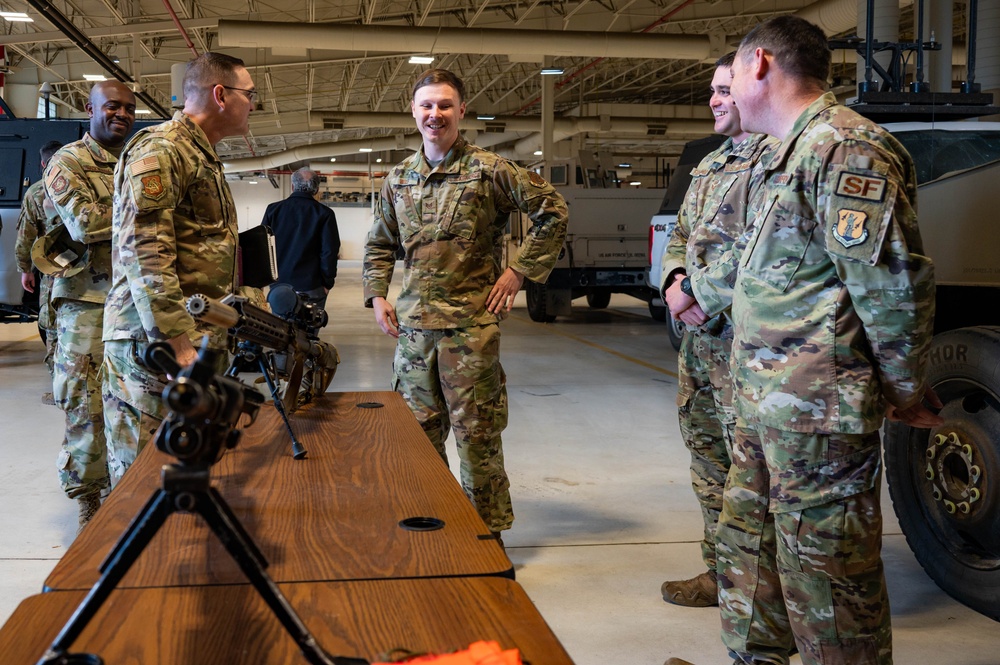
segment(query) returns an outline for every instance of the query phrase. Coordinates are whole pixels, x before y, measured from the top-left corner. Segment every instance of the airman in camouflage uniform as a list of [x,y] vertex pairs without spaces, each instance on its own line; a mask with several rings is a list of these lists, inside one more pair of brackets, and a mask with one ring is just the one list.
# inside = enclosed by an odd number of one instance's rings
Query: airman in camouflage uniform
[[[460,138],[457,124],[464,115],[464,85],[447,70],[428,70],[417,79],[411,107],[424,141],[421,150],[391,170],[382,190],[374,224],[367,241],[363,276],[366,307],[373,307],[382,331],[398,338],[394,367],[394,388],[402,394],[436,450],[447,463],[444,441],[453,426],[457,441],[463,488],[490,530],[497,535],[511,526],[513,516],[500,436],[507,423],[506,378],[499,361],[499,322],[508,311],[524,277],[543,282],[553,267],[565,236],[568,213],[564,199],[543,178]],[[501,265],[507,212],[526,212],[534,223],[527,242],[505,271]],[[405,253],[402,289],[395,309],[385,300],[399,246]]]
[[91,118],[90,129],[81,140],[66,145],[53,156],[44,172],[46,227],[64,225],[72,239],[87,244],[89,259],[86,268],[76,274],[56,277],[53,282],[51,296],[55,315],[57,343],[53,366],[53,392],[55,403],[66,412],[66,434],[57,463],[61,485],[69,497],[78,499],[80,506],[80,526],[85,525],[100,504],[100,492],[108,487],[107,454],[101,393],[100,369],[103,361],[102,327],[104,304],[109,286],[111,250],[110,243],[113,185],[112,176],[118,152],[133,127],[135,116],[135,96],[128,87],[118,81],[106,81],[93,86],[87,108]]
[[[700,607],[717,605],[715,535],[726,477],[729,469],[735,414],[732,404],[732,380],[729,368],[732,339],[732,326],[726,311],[699,326],[686,325],[678,356],[678,383],[677,404],[682,438],[691,455],[692,485],[703,515],[704,533],[701,549],[707,571],[690,580],[664,582],[660,589],[665,600],[679,605]],[[663,259],[663,294],[677,280],[720,258],[743,233],[748,224],[747,211],[750,198],[761,191],[763,172],[759,164],[760,158],[776,146],[775,140],[761,134],[750,134],[742,130],[738,110],[729,95],[733,52],[717,61],[710,102],[715,118],[715,131],[728,137],[720,147],[705,157],[692,172],[692,179]]]
[[[42,272],[40,280],[36,280],[31,257],[31,248],[36,239],[52,230],[48,225],[43,205],[45,196],[44,180],[38,180],[25,191],[17,227],[17,237],[15,245],[15,253],[18,270],[22,273],[21,282],[26,291],[33,292],[37,286],[39,293],[39,304],[38,325],[45,335],[46,353],[44,361],[51,375],[53,371],[53,362],[56,336],[55,317],[50,299],[53,277]],[[42,146],[39,153],[42,170],[46,167],[53,154],[63,145],[57,141],[51,141]]]
[[[942,422],[921,402],[928,395],[925,369],[934,311],[933,265],[923,253],[915,212],[916,178],[912,160],[900,144],[879,127],[839,104],[824,90],[831,57],[822,30],[800,19],[787,15],[760,24],[743,39],[734,65],[732,88],[745,128],[784,137],[781,146],[763,161],[767,178],[753,233],[744,249],[733,252],[739,266],[732,302],[734,337],[732,360],[738,420],[734,453],[717,534],[718,568],[724,644],[743,662],[787,663],[793,640],[805,664],[886,664],[892,663],[890,615],[881,559],[880,455],[878,429],[887,413],[919,428]],[[693,280],[692,287],[706,313],[713,313],[711,278]],[[777,587],[760,578],[758,570],[779,575]],[[766,645],[754,641],[759,634],[770,634]]]
[[165,123],[138,132],[126,146],[115,174],[116,195],[112,233],[113,279],[104,321],[105,357],[104,398],[112,484],[117,483],[167,414],[161,395],[168,377],[145,366],[142,357],[151,342],[167,342],[173,347],[178,363],[185,367],[194,360],[203,335],[208,335],[210,349],[227,349],[226,330],[196,321],[185,311],[186,298],[198,292],[217,299],[232,293],[236,287],[237,214],[215,145],[224,137],[247,132],[249,115],[256,95],[251,78],[240,59],[208,52],[188,64],[184,81],[185,107]]

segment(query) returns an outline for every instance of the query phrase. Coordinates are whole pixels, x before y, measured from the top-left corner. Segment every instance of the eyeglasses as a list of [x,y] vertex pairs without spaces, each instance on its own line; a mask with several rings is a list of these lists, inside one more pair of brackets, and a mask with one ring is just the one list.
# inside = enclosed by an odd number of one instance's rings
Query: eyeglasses
[[260,93],[256,90],[243,89],[224,85],[221,85],[224,89],[242,92],[252,105],[254,105],[260,100]]

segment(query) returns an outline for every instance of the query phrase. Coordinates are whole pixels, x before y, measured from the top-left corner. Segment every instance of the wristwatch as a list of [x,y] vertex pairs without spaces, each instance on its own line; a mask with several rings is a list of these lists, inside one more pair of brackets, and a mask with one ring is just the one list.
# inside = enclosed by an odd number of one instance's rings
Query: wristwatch
[[680,289],[682,293],[689,297],[693,298],[695,297],[693,291],[690,278],[685,276],[680,284]]

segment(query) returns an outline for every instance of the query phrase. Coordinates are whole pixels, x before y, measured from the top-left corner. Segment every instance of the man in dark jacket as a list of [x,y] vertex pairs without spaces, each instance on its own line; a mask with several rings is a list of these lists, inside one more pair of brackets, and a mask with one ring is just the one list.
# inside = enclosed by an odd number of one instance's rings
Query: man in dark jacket
[[278,282],[290,284],[296,291],[304,294],[307,299],[325,307],[327,295],[335,281],[340,242],[336,219],[332,210],[316,200],[320,179],[317,173],[307,168],[301,168],[291,175],[293,192],[287,199],[268,205],[261,224],[271,228],[275,236],[278,267]]

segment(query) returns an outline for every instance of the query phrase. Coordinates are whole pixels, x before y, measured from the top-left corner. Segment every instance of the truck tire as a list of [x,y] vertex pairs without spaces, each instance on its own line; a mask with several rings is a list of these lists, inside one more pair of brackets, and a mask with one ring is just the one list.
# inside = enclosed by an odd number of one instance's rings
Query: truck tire
[[886,468],[892,502],[907,541],[921,566],[942,589],[961,603],[1000,622],[1000,327],[974,327],[949,331],[935,337],[929,356],[929,381],[944,404],[940,414],[946,422],[933,430],[915,429],[900,423],[887,423],[885,442]]
[[663,323],[667,321],[667,309],[665,305],[653,303],[660,298],[656,297],[655,299],[651,299],[648,305],[651,318],[655,321]]
[[671,345],[675,351],[679,351],[681,346],[681,341],[685,325],[682,321],[675,319],[670,315],[669,308],[664,308],[666,316],[665,320],[667,329],[667,334]]
[[555,321],[556,316],[548,313],[547,308],[547,291],[546,286],[529,280],[526,284],[526,297],[529,316],[534,322],[549,323]]
[[611,297],[611,291],[589,291],[586,295],[587,304],[592,309],[606,309],[610,303]]

